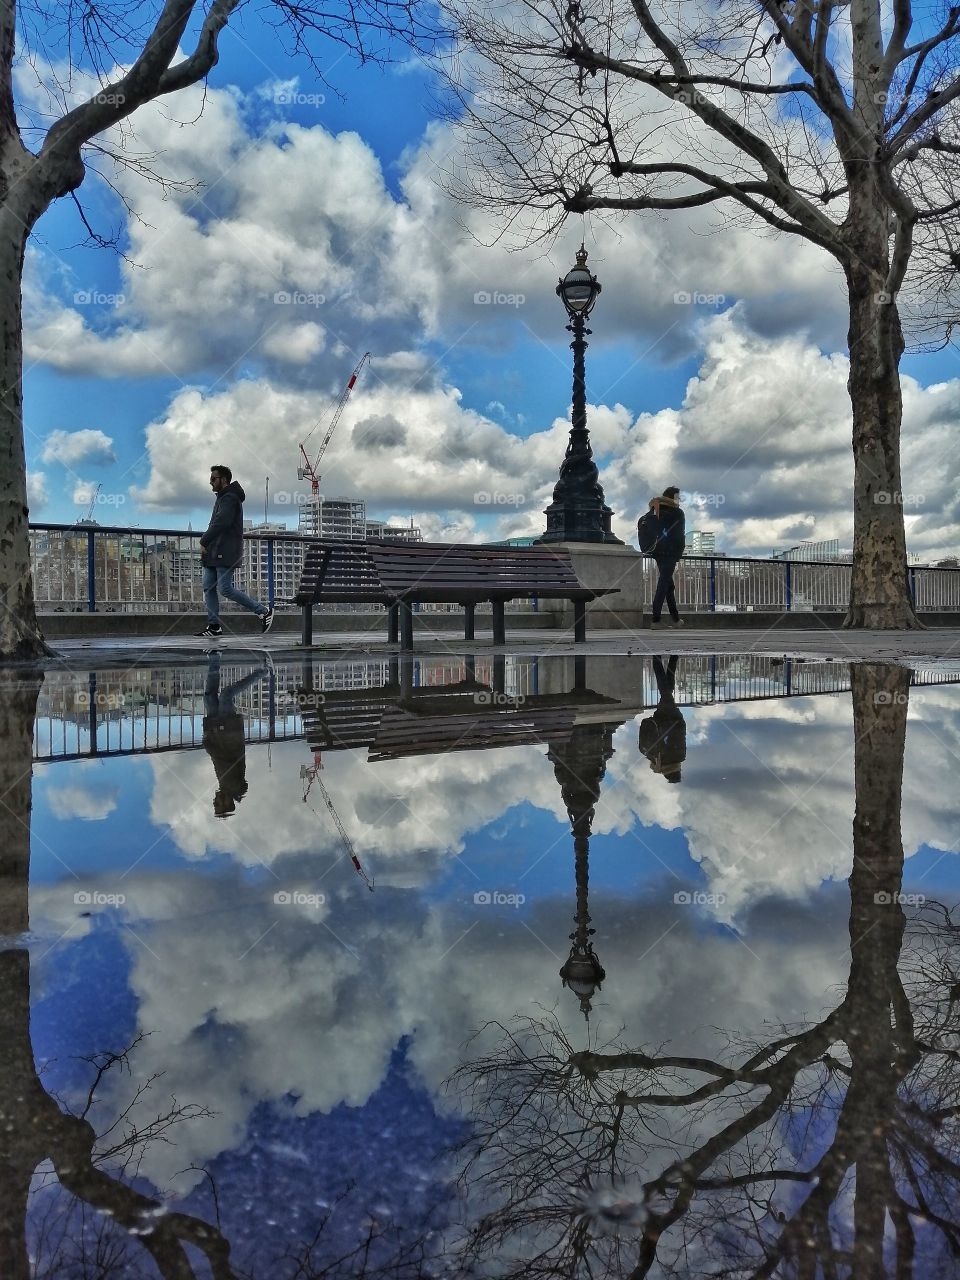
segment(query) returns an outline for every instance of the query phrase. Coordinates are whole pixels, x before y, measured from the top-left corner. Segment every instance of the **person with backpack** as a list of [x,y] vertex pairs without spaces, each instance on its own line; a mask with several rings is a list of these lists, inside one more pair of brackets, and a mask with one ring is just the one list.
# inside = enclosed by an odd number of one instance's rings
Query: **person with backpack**
[[660,496],[650,499],[649,510],[638,520],[638,538],[641,551],[654,557],[658,568],[658,581],[651,608],[651,628],[661,627],[662,606],[666,603],[673,627],[685,625],[679,614],[676,603],[673,574],[685,548],[685,517],[679,501],[680,490],[675,486],[669,486]]

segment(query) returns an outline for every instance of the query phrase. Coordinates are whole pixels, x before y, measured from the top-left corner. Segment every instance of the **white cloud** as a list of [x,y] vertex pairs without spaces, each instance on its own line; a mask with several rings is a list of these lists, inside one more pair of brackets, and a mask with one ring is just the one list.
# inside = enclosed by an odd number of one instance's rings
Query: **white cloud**
[[99,429],[83,429],[74,431],[54,430],[47,436],[41,456],[42,461],[46,463],[60,463],[68,467],[74,467],[83,462],[95,464],[108,464],[116,461],[112,438]]
[[48,493],[46,485],[47,478],[45,472],[27,471],[27,497],[28,505],[32,511],[45,506],[48,500]]
[[46,800],[55,816],[60,820],[82,819],[88,821],[101,821],[107,818],[117,807],[119,799],[119,787],[102,784],[76,784],[60,787],[47,787],[45,794]]

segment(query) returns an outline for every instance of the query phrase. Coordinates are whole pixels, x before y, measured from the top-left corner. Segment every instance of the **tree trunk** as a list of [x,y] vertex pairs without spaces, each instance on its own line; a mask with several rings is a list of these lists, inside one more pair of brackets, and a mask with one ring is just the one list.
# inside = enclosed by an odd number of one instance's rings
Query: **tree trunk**
[[37,621],[30,558],[22,404],[22,316],[21,283],[27,233],[15,208],[6,207],[0,213],[0,660],[21,660],[49,654]]
[[848,385],[853,414],[854,495],[854,532],[851,595],[844,627],[891,629],[922,629],[915,613],[908,583],[900,461],[900,441],[902,414],[899,362],[904,344],[895,302],[882,292],[885,272],[855,259],[846,266],[850,312],[849,342],[850,366]]

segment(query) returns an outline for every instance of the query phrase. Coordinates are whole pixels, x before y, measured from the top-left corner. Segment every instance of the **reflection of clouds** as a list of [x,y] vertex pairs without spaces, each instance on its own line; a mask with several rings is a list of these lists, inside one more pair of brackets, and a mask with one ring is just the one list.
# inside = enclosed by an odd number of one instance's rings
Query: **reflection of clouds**
[[119,787],[101,783],[80,784],[75,783],[60,787],[48,786],[45,797],[54,816],[61,820],[80,819],[90,821],[101,821],[116,809],[119,798]]
[[[376,857],[377,883],[403,885],[422,882],[432,874],[439,856],[463,853],[466,835],[489,825],[515,805],[544,796],[559,813],[559,796],[544,748],[514,748],[492,751],[454,753],[367,764],[364,752],[328,752],[323,757],[322,780],[361,859]],[[154,825],[168,824],[175,844],[190,857],[201,858],[210,850],[225,852],[242,865],[273,864],[280,858],[302,850],[337,858],[343,853],[333,824],[316,788],[305,805],[299,768],[310,757],[305,742],[290,742],[272,746],[273,768],[265,770],[266,748],[248,747],[246,773],[250,788],[234,816],[224,822],[216,818],[211,807],[216,778],[207,755],[199,751],[151,757],[154,781],[149,814]]]
[[[655,856],[655,839],[643,826],[683,829],[692,859],[701,864],[709,892],[725,895],[716,917],[728,922],[739,918],[746,908],[769,897],[804,899],[825,881],[846,878],[852,865],[853,737],[850,695],[768,703],[720,704],[684,712],[690,731],[682,784],[668,788],[636,754],[636,726],[625,725],[615,737],[616,752],[608,765],[593,831],[632,831],[642,855]],[[904,851],[909,858],[923,843],[952,852],[960,849],[960,827],[953,798],[955,773],[960,757],[960,731],[956,718],[960,689],[918,689],[923,700],[911,714],[907,738],[903,810]]]
[[[382,1082],[393,1048],[410,1036],[409,1061],[443,1107],[440,1084],[458,1065],[473,1029],[556,1005],[573,1043],[585,1043],[585,1025],[559,979],[574,910],[572,847],[552,766],[540,747],[469,753],[367,765],[358,753],[327,754],[323,778],[361,857],[376,851],[378,894],[364,894],[349,875],[322,877],[337,846],[328,818],[302,805],[299,772],[304,743],[276,744],[272,772],[261,771],[262,747],[249,752],[250,792],[238,817],[225,824],[212,817],[213,768],[200,751],[154,758],[153,822],[171,821],[175,843],[194,858],[215,847],[231,855],[204,876],[194,869],[158,875],[145,862],[124,878],[125,905],[84,918],[69,883],[33,889],[34,926],[56,934],[71,925],[66,945],[94,927],[123,921],[139,1028],[153,1033],[136,1052],[135,1078],[163,1070],[165,1091],[218,1112],[181,1130],[177,1146],[149,1152],[143,1171],[159,1183],[238,1144],[257,1101],[293,1099],[296,1116],[364,1103]],[[594,1004],[592,1031],[603,1039],[623,1025],[634,1044],[678,1043],[687,1053],[719,1051],[711,1025],[745,1030],[817,1016],[846,975],[847,907],[845,888],[820,884],[849,874],[853,804],[851,703],[845,698],[709,708],[684,713],[703,739],[688,755],[681,787],[666,787],[637,753],[635,721],[618,730],[596,813],[594,834],[624,833],[645,871],[645,898],[630,901],[594,890],[590,902],[597,947],[608,976]],[[460,901],[430,903],[396,886],[429,886],[444,855],[462,851],[470,831],[497,829],[507,811],[523,799],[555,815],[558,825],[542,837],[556,851],[557,888],[520,911],[474,906],[470,887]],[[955,692],[940,691],[918,706],[908,737],[904,843],[911,854],[920,841],[956,848],[952,795],[953,757],[940,740],[955,744]],[[672,905],[680,880],[657,867],[654,826],[682,827],[711,891],[728,895],[720,909]],[[326,892],[324,907],[274,904],[278,888]],[[84,887],[113,891],[114,879],[86,877]],[[275,874],[249,877],[261,855]],[[38,976],[54,983],[56,951]],[[736,918],[737,934],[710,921]],[[795,802],[823,774],[804,805]],[[528,840],[521,861],[538,855]]]
[[[475,906],[471,899],[431,905],[408,893],[344,894],[316,917],[273,905],[273,884],[252,886],[242,868],[226,865],[221,875],[130,875],[123,939],[131,961],[130,986],[138,1001],[137,1027],[151,1033],[136,1050],[132,1079],[109,1082],[101,1116],[118,1111],[138,1083],[161,1071],[162,1082],[136,1106],[133,1118],[143,1120],[156,1109],[156,1088],[184,1103],[204,1104],[217,1114],[180,1127],[174,1147],[159,1143],[147,1152],[142,1172],[162,1186],[190,1164],[202,1164],[241,1142],[252,1111],[260,1101],[292,1104],[293,1115],[327,1112],[340,1103],[360,1107],[384,1080],[391,1053],[402,1037],[411,1037],[409,1061],[440,1107],[455,1107],[440,1087],[462,1059],[473,1030],[556,1005],[572,1042],[584,1046],[587,1028],[570,993],[562,991],[558,971],[568,943],[574,903],[572,864],[567,888],[531,904],[528,914]],[[689,1052],[716,1048],[712,1024],[760,1028],[764,1020],[795,1019],[823,1006],[825,990],[844,979],[845,903],[839,890],[827,911],[783,913],[775,921],[759,911],[747,924],[748,949],[731,934],[702,929],[702,918],[688,909],[664,908],[671,886],[658,885],[647,900],[628,901],[596,893],[590,903],[607,978],[590,1023],[594,1036],[612,1036],[622,1024],[639,1044],[674,1038]],[[54,889],[36,893],[38,916]]]

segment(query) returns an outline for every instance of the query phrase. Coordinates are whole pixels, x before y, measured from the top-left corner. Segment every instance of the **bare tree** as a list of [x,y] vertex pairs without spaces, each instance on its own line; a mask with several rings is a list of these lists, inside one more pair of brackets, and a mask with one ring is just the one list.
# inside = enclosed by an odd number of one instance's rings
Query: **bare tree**
[[622,1277],[706,1275],[741,1280],[781,1277],[873,1280],[917,1274],[937,1280],[953,1275],[960,1242],[960,1090],[954,1010],[960,972],[960,928],[947,911],[929,903],[907,923],[901,900],[900,796],[909,674],[900,668],[853,669],[857,799],[849,924],[850,970],[846,993],[838,1006],[811,1027],[787,1027],[759,1044],[728,1028],[728,1051],[716,1058],[615,1043],[578,1052],[555,1019],[517,1019],[493,1047],[462,1066],[453,1081],[470,1103],[475,1125],[464,1145],[463,1183],[475,1199],[462,1242],[464,1258],[477,1264],[495,1257],[502,1277]]
[[[0,280],[4,281],[0,301],[0,658],[28,658],[46,651],[37,622],[29,557],[28,518],[22,420],[22,332],[21,281],[26,244],[38,219],[56,199],[73,194],[83,182],[91,156],[100,152],[143,168],[144,159],[103,138],[145,104],[203,81],[218,61],[221,33],[241,7],[241,0],[164,0],[49,6],[36,0],[0,0]],[[303,0],[269,0],[281,38],[293,49],[307,55],[316,73],[322,74],[312,50],[331,40],[363,58],[384,59],[394,38],[429,44],[432,34],[420,16],[420,0]],[[54,101],[61,100],[63,112],[44,130],[35,151],[26,146],[14,99],[14,69],[17,58],[28,58]],[[78,85],[92,84],[91,96],[71,107]]]
[[[464,199],[498,211],[540,234],[554,230],[569,212],[672,212],[712,205],[763,231],[802,237],[830,254],[844,274],[849,305],[849,345],[854,465],[854,565],[846,627],[918,628],[908,589],[900,466],[902,306],[911,296],[930,326],[953,327],[947,287],[960,261],[957,97],[960,8],[936,5],[916,22],[911,0],[805,0],[735,0],[718,10],[697,0],[520,0],[501,9],[473,0],[452,0],[445,8],[462,44],[448,74],[464,112],[460,126],[468,157],[454,174],[452,188]],[[917,270],[907,275],[914,260],[928,298],[918,299]]]

